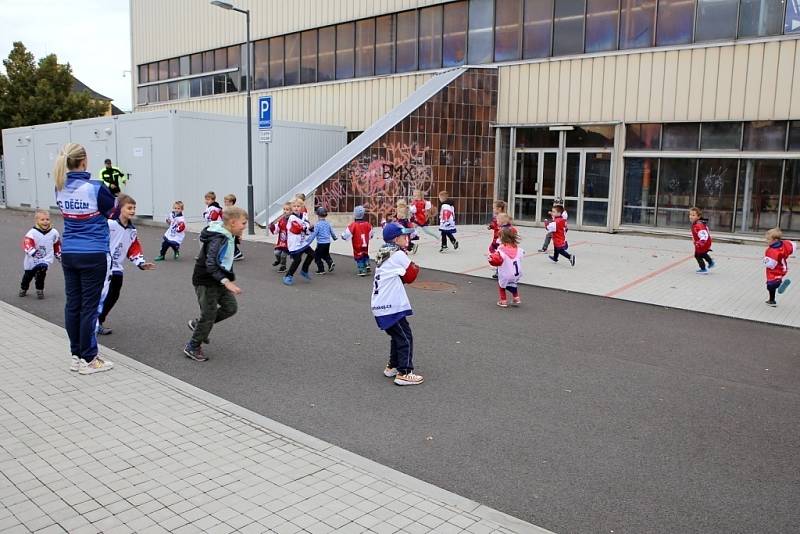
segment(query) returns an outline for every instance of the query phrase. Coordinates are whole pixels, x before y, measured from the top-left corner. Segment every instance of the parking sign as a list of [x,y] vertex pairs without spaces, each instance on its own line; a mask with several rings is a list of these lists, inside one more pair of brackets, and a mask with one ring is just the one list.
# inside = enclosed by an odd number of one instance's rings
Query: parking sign
[[259,129],[271,129],[272,125],[272,96],[262,96],[258,98],[259,120]]

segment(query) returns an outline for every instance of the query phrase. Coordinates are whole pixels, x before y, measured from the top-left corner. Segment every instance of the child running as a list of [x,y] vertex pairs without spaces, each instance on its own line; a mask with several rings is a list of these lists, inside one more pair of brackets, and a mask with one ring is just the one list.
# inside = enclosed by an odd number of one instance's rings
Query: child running
[[208,343],[210,333],[214,325],[234,315],[238,307],[235,295],[241,294],[241,289],[234,283],[233,262],[234,236],[242,234],[248,223],[248,212],[238,207],[234,206],[224,210],[222,220],[211,223],[200,235],[201,250],[194,267],[192,279],[201,313],[200,317],[189,321],[188,326],[193,332],[191,339],[184,345],[183,353],[192,360],[203,362],[208,360],[202,349],[202,343]]
[[[292,258],[292,262],[283,280],[284,285],[293,285],[293,278],[295,273],[302,263],[300,274],[305,279],[310,281],[309,266],[314,260],[314,250],[311,246],[309,238],[309,234],[311,230],[311,226],[302,210],[304,209],[304,203],[300,198],[296,197],[292,202],[292,211],[287,222],[287,238],[288,254]],[[305,255],[305,260],[301,259]]]
[[326,273],[323,263],[327,264],[327,272],[333,272],[335,265],[330,253],[330,246],[332,241],[338,239],[330,224],[327,220],[328,211],[323,207],[319,207],[316,212],[319,219],[309,239],[309,242],[315,238],[317,242],[317,247],[315,253],[315,260],[317,267],[316,274],[322,275]]
[[170,248],[173,249],[174,259],[177,260],[180,258],[180,248],[185,236],[185,219],[183,215],[184,205],[182,201],[176,201],[173,205],[171,214],[167,217],[166,221],[169,226],[164,234],[160,254],[153,261],[164,261],[166,253]]
[[[503,211],[498,213],[496,219],[497,229],[494,233],[495,237],[489,247],[489,255],[495,252],[501,244],[500,237],[502,230],[506,229],[510,229],[514,234],[518,234],[517,228],[513,226],[512,218],[507,212]],[[491,278],[498,279],[498,271],[497,268]]]
[[38,209],[35,213],[34,226],[25,235],[23,241],[23,249],[25,253],[23,266],[24,271],[20,287],[19,296],[25,297],[30,286],[30,282],[34,280],[38,299],[43,299],[45,280],[48,268],[53,263],[54,258],[61,259],[61,244],[59,232],[52,227],[49,212]]
[[[549,218],[544,221],[549,224],[554,217],[554,210],[557,205],[563,209],[564,207],[563,201],[559,199],[555,199],[553,204],[553,208],[548,213]],[[539,250],[539,252],[547,252],[552,238],[552,232],[546,232],[544,241],[542,246]],[[568,220],[568,215],[565,209],[561,212],[561,216],[564,220]]]
[[423,383],[423,376],[414,373],[413,354],[413,336],[406,316],[414,314],[403,284],[413,283],[419,272],[419,267],[410,260],[406,251],[411,231],[396,222],[390,222],[383,227],[383,238],[385,243],[378,252],[371,303],[372,311],[379,328],[384,331],[391,337],[389,361],[384,371],[385,376],[394,379],[394,383],[399,386],[416,385]]
[[425,200],[423,192],[420,190],[416,190],[413,192],[414,198],[409,207],[409,210],[412,217],[412,222],[425,233],[432,237],[437,237],[427,229],[428,221],[432,206],[430,202]]
[[768,291],[769,297],[766,302],[767,306],[776,307],[777,305],[775,298],[776,293],[783,294],[792,281],[786,277],[788,270],[788,258],[796,253],[797,246],[794,242],[787,240],[783,240],[782,231],[778,228],[773,228],[766,232],[765,237],[768,243],[764,256],[763,262],[766,268],[766,286]]
[[96,328],[96,335],[108,335],[112,333],[111,329],[104,326],[107,317],[119,298],[123,284],[124,258],[126,257],[141,270],[151,270],[155,268],[155,264],[146,262],[142,252],[142,248],[137,237],[137,232],[132,220],[136,212],[136,202],[130,195],[120,194],[117,201],[118,214],[116,218],[108,220],[110,239],[110,271],[105,281],[98,309],[99,313]]
[[366,276],[370,270],[369,261],[369,241],[373,236],[373,229],[371,223],[366,218],[366,211],[364,207],[359,205],[355,207],[353,213],[354,221],[350,223],[341,237],[345,240],[351,240],[353,251],[353,256],[357,266],[358,276]]
[[518,292],[518,283],[522,274],[522,266],[521,261],[524,256],[524,250],[519,247],[520,237],[513,228],[505,228],[500,231],[500,245],[489,257],[489,263],[497,268],[500,301],[497,302],[497,306],[504,308],[508,307],[506,291],[510,292],[512,296],[512,305],[517,306],[522,302]]
[[222,218],[222,208],[216,201],[216,195],[214,191],[210,191],[205,194],[204,200],[206,207],[203,213],[203,219],[206,221],[207,225]]
[[545,222],[545,227],[547,231],[552,233],[552,239],[554,247],[554,252],[553,256],[547,256],[552,261],[557,263],[559,256],[565,257],[574,268],[575,262],[575,254],[568,253],[568,243],[566,239],[567,221],[562,215],[564,211],[563,206],[555,205],[553,208],[554,220]]
[[715,268],[715,263],[708,253],[711,249],[712,243],[712,239],[707,224],[707,220],[702,218],[702,211],[697,207],[692,207],[689,211],[688,216],[691,223],[691,232],[694,246],[695,258],[698,264],[699,268],[696,272],[698,274],[707,274],[709,269]]
[[[239,261],[243,259],[243,254],[240,249],[241,238],[238,236],[234,236],[234,242],[235,246],[234,255],[234,261]],[[236,205],[237,197],[233,194],[229,194],[224,196],[224,209]]]
[[287,223],[292,210],[290,201],[283,204],[283,214],[274,222],[270,224],[269,229],[272,234],[277,236],[277,240],[274,249],[274,253],[275,259],[271,265],[278,266],[278,273],[287,272],[286,261],[288,254],[288,236]]
[[409,235],[410,237],[409,252],[415,255],[418,249],[418,244],[413,242],[419,240],[419,236],[414,228],[409,216],[409,208],[407,204],[404,200],[398,200],[396,204],[396,220],[405,228],[412,230],[412,231]]
[[441,244],[440,253],[448,251],[448,239],[453,245],[454,250],[459,249],[459,244],[453,235],[456,233],[455,212],[454,206],[450,203],[448,191],[440,191],[438,196],[440,203],[440,209],[439,216],[440,222],[439,226],[441,237]]

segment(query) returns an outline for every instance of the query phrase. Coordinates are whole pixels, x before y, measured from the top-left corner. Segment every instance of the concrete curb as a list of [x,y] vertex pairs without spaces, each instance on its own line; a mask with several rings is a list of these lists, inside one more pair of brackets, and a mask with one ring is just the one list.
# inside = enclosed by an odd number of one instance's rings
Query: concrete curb
[[[391,480],[404,488],[472,515],[493,522],[506,529],[519,533],[542,534],[553,534],[552,532],[476,502],[373,461],[307,434],[247,409],[146,365],[100,344],[100,351],[116,364],[137,372],[141,373],[166,386],[227,415],[243,419],[270,432],[274,433],[364,471],[378,478]],[[66,347],[66,336],[63,328],[0,300],[0,310],[28,321],[40,328],[65,339]]]

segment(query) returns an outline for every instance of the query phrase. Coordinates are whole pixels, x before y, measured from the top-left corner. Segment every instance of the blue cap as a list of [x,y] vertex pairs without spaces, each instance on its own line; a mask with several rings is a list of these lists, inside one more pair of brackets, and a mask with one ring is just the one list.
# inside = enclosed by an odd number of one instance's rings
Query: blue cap
[[385,225],[383,229],[383,238],[385,242],[392,242],[398,237],[402,235],[406,235],[410,234],[414,231],[408,228],[404,228],[400,223],[396,222],[390,222]]
[[359,219],[363,219],[365,215],[365,209],[363,206],[359,205],[355,207],[353,213],[354,218]]

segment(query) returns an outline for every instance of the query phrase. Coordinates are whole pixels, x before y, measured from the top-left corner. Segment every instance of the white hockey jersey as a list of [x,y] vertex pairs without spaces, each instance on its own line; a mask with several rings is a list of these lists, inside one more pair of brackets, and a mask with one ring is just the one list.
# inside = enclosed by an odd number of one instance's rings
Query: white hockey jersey
[[525,253],[521,247],[513,248],[502,245],[496,250],[503,260],[502,264],[498,266],[497,275],[498,273],[498,284],[501,288],[516,287],[522,275],[522,259]]
[[439,229],[451,233],[455,233],[456,229],[455,216],[455,209],[453,205],[448,202],[441,203],[439,214]]
[[121,222],[117,219],[110,219],[108,222],[110,238],[111,273],[122,273],[125,256],[138,267],[144,264],[145,260],[142,249],[137,237],[137,232],[133,224],[129,222],[128,226],[123,226]]
[[171,243],[182,244],[185,236],[185,218],[182,213],[176,214],[173,212],[165,221],[170,225],[164,234],[164,238]]
[[372,312],[380,329],[385,330],[391,327],[400,319],[413,313],[401,276],[405,274],[411,263],[410,259],[404,251],[397,250],[378,266],[376,267],[371,302]]
[[292,213],[287,222],[287,237],[288,253],[293,254],[307,248],[310,243],[309,238],[309,223],[307,219],[304,215],[299,216]]
[[61,244],[59,232],[53,228],[45,231],[35,227],[29,230],[25,235],[23,242],[23,248],[25,255],[23,266],[24,270],[32,270],[38,265],[51,265],[55,257],[60,257],[61,253]]

